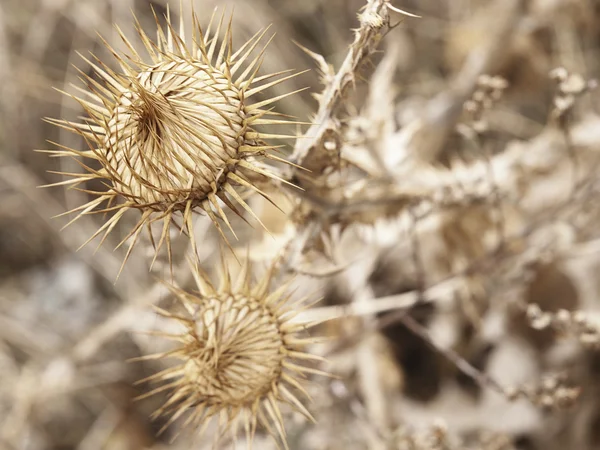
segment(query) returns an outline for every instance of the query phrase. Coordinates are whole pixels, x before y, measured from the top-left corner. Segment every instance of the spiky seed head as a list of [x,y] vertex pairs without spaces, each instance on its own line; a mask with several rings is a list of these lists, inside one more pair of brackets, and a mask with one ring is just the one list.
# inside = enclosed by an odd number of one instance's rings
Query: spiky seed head
[[243,108],[241,90],[230,83],[226,76],[198,62],[173,59],[165,63],[161,62],[140,73],[128,91],[123,94],[112,112],[104,145],[111,150],[106,161],[114,175],[113,186],[137,204],[148,205],[162,210],[173,204],[183,209],[190,197],[198,201],[209,198],[215,183],[220,183],[219,175],[223,176],[238,161],[241,147],[245,141],[247,122]]
[[158,308],[159,314],[176,320],[183,325],[182,334],[165,336],[179,343],[174,350],[156,355],[142,356],[140,360],[174,357],[179,360],[179,364],[140,381],[157,382],[162,385],[140,397],[145,398],[168,389],[172,390],[164,405],[155,412],[154,417],[169,416],[163,430],[187,412],[188,416],[182,426],[193,426],[204,429],[213,417],[218,418],[217,437],[230,433],[234,439],[241,424],[244,428],[250,446],[259,423],[287,449],[285,430],[279,404],[287,404],[310,420],[315,421],[298,397],[309,397],[301,382],[308,373],[329,375],[301,363],[305,361],[324,361],[320,357],[304,351],[305,346],[316,339],[301,336],[308,326],[293,320],[299,310],[297,304],[289,304],[288,284],[273,291],[269,289],[274,267],[257,283],[250,282],[250,266],[246,263],[234,284],[230,283],[230,275],[223,264],[220,287],[215,288],[205,274],[194,264],[193,268],[199,289],[198,293],[194,294],[169,286],[171,291],[185,307],[186,315],[176,315]]
[[84,169],[82,173],[66,174],[70,179],[52,184],[77,186],[96,178],[107,186],[107,191],[87,192],[96,196],[93,200],[67,213],[79,213],[68,225],[87,213],[110,211],[114,213],[89,240],[103,233],[102,243],[128,209],[141,210],[141,218],[131,232],[119,245],[130,240],[124,264],[143,228],[162,220],[162,233],[155,248],[157,254],[165,243],[170,258],[169,226],[177,215],[182,219],[182,227],[193,240],[192,213],[200,209],[207,213],[223,236],[222,222],[233,231],[221,205],[225,205],[239,215],[236,204],[258,219],[238,192],[239,187],[267,196],[251,182],[251,174],[282,180],[259,161],[260,157],[286,162],[272,153],[278,146],[266,144],[263,139],[286,139],[294,136],[261,133],[252,127],[259,125],[273,125],[298,123],[273,117],[270,105],[293,92],[252,104],[253,95],[300,74],[287,71],[258,76],[266,46],[253,57],[267,30],[261,30],[234,53],[232,46],[231,19],[228,26],[223,25],[223,15],[212,34],[214,13],[207,32],[203,32],[194,12],[192,37],[186,40],[183,20],[177,33],[167,14],[167,27],[164,32],[157,19],[158,39],[153,43],[136,21],[136,27],[149,58],[144,58],[117,27],[119,33],[129,50],[127,57],[122,57],[105,42],[120,66],[120,72],[113,71],[99,60],[93,62],[84,58],[101,78],[101,83],[82,72],[88,90],[80,89],[81,96],[73,96],[86,110],[88,117],[80,123],[51,119],[52,123],[83,136],[90,149],[85,151],[59,146],[61,150],[48,150],[52,155],[74,157]]

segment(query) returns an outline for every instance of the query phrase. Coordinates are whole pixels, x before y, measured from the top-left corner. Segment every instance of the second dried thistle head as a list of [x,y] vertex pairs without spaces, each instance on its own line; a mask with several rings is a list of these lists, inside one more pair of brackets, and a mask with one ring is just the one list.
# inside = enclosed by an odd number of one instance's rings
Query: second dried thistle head
[[164,335],[178,344],[174,350],[155,355],[143,356],[139,360],[170,358],[176,358],[180,363],[141,381],[159,383],[159,387],[141,397],[150,397],[167,390],[171,392],[164,404],[155,412],[154,417],[168,416],[164,429],[183,416],[183,427],[190,426],[204,430],[213,418],[217,419],[217,437],[230,432],[234,440],[240,426],[245,430],[247,440],[251,444],[258,425],[262,426],[287,449],[286,434],[280,404],[287,404],[310,420],[315,421],[300,399],[311,399],[302,383],[307,374],[329,375],[311,366],[324,359],[305,351],[305,347],[317,340],[303,335],[308,325],[294,320],[304,299],[294,303],[289,302],[288,283],[275,290],[269,289],[276,268],[274,264],[265,276],[255,283],[251,280],[249,263],[245,263],[240,274],[232,282],[229,270],[222,264],[220,286],[214,286],[206,275],[193,263],[193,269],[199,292],[192,293],[170,286],[170,290],[184,307],[185,314],[179,315],[160,309],[158,313],[182,324],[182,333]]

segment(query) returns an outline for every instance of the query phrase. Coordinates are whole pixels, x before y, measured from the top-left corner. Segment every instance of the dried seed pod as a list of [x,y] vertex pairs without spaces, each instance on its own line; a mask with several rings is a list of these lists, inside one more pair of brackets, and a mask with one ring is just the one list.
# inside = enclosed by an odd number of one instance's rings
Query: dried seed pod
[[285,429],[279,403],[286,403],[313,422],[313,418],[296,394],[311,399],[300,382],[308,374],[329,375],[322,371],[303,365],[302,361],[324,361],[321,357],[306,352],[302,349],[308,344],[316,342],[315,338],[299,336],[309,325],[292,320],[299,311],[298,307],[304,300],[288,305],[289,297],[286,293],[289,283],[271,292],[269,288],[274,272],[275,264],[257,284],[251,281],[249,264],[247,262],[233,284],[229,273],[224,263],[219,287],[215,287],[204,273],[194,264],[193,269],[199,292],[194,294],[169,286],[170,290],[185,308],[186,315],[176,315],[158,308],[158,314],[178,321],[183,327],[182,334],[163,335],[178,343],[178,347],[169,352],[141,357],[137,360],[176,358],[181,363],[140,381],[160,383],[159,387],[139,397],[146,398],[167,390],[172,390],[167,400],[154,414],[154,418],[165,416],[169,417],[161,432],[182,416],[189,413],[182,425],[204,429],[213,417],[218,418],[217,437],[230,433],[234,439],[240,424],[244,427],[249,444],[251,444],[258,424],[262,425],[273,438],[287,448]]
[[[52,123],[83,136],[89,147],[88,151],[66,148],[44,151],[56,156],[74,157],[83,169],[83,173],[58,173],[71,178],[51,185],[69,185],[77,187],[90,180],[101,180],[109,189],[101,192],[82,190],[96,196],[93,200],[66,213],[79,213],[68,225],[85,214],[108,211],[114,213],[86,243],[103,233],[101,244],[127,211],[134,208],[141,212],[141,218],[119,246],[130,240],[124,264],[144,227],[162,220],[162,233],[155,248],[155,257],[165,244],[171,261],[169,226],[177,215],[181,216],[183,229],[193,241],[192,213],[200,208],[210,217],[224,237],[221,221],[234,233],[219,201],[239,215],[236,203],[254,217],[258,219],[238,192],[239,188],[251,190],[269,198],[251,182],[252,173],[284,181],[258,161],[258,157],[287,162],[272,153],[278,146],[266,144],[263,139],[286,139],[294,136],[278,134],[265,134],[254,129],[256,125],[296,124],[271,111],[271,104],[297,91],[251,104],[252,97],[266,89],[300,74],[287,71],[258,76],[267,43],[255,57],[251,57],[268,29],[260,31],[235,52],[232,47],[231,18],[228,26],[224,26],[222,15],[215,31],[211,32],[214,16],[204,33],[194,12],[192,37],[186,41],[183,19],[177,33],[168,14],[166,33],[158,24],[158,42],[152,42],[136,21],[136,27],[150,59],[146,61],[117,27],[119,33],[129,50],[127,57],[122,57],[105,42],[120,65],[121,74],[112,70],[97,59],[95,63],[85,58],[103,82],[99,82],[82,72],[89,88],[79,97],[73,96],[83,107],[89,116],[80,123],[48,119]],[[218,42],[224,28],[224,38]]]

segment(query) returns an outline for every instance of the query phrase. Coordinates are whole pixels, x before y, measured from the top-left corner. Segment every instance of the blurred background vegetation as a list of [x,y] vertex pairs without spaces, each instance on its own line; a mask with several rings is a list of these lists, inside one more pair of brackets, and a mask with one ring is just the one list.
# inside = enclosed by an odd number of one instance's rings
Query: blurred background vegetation
[[[120,50],[124,50],[112,25],[117,23],[127,36],[134,36],[132,10],[151,36],[155,28],[150,6],[160,15],[166,11],[166,2],[142,0],[0,0],[0,450],[132,449],[189,448],[189,440],[168,445],[169,435],[155,437],[158,425],[147,419],[156,404],[151,401],[132,403],[132,398],[144,391],[132,383],[151,372],[144,364],[125,364],[125,359],[139,355],[141,343],[126,333],[113,332],[145,325],[132,321],[133,305],[143,303],[147,280],[145,254],[133,259],[117,285],[112,284],[123,255],[106,245],[93,255],[94,246],[74,252],[94,230],[94,217],[60,233],[67,218],[50,218],[79,204],[83,194],[58,188],[38,189],[39,185],[59,180],[47,170],[78,171],[74,162],[53,160],[32,150],[48,148],[47,140],[75,147],[81,145],[77,138],[41,120],[45,117],[75,118],[82,113],[76,102],[51,88],[73,92],[71,83],[77,84],[79,75],[72,65],[90,71],[77,53],[94,54],[111,65],[113,60],[96,33]],[[493,62],[494,72],[509,81],[502,103],[489,114],[496,152],[512,140],[530,140],[546,127],[556,85],[547,76],[554,67],[565,67],[587,79],[600,76],[600,0],[521,0],[513,28]],[[421,19],[392,18],[402,22],[387,35],[372,60],[374,68],[386,52],[396,52],[392,96],[400,106],[392,121],[400,125],[421,112],[426,102],[449,88],[469,56],[480,49],[497,21],[496,0],[397,0],[393,5],[419,15]],[[234,7],[234,39],[238,45],[268,23],[277,34],[265,62],[264,71],[315,68],[315,62],[292,41],[320,54],[336,69],[345,57],[358,24],[357,13],[366,0],[194,0],[200,19],[207,22],[214,7]],[[600,449],[600,402],[590,401],[572,417],[540,415],[499,407],[481,412],[488,418],[483,421],[467,414],[457,428],[487,435],[472,449]],[[388,389],[401,392],[414,400],[417,420],[440,416],[447,421],[455,412],[450,405],[463,405],[478,398],[463,393],[443,404],[436,403],[446,375],[433,351],[404,329],[391,329],[383,335],[390,343],[406,343],[381,359],[394,366],[387,377]],[[290,446],[295,449],[371,448],[363,434],[365,417],[360,411],[361,397],[349,388],[333,384],[321,388],[328,393],[317,402],[319,425],[291,424]],[[313,69],[279,90],[309,86],[307,91],[283,101],[278,110],[308,120],[318,106],[310,94],[323,90],[317,71]],[[531,296],[558,295],[560,307],[575,308],[579,286],[552,268],[531,287]],[[583,374],[588,398],[597,398],[600,386],[597,382],[598,354],[590,351],[576,369]],[[361,108],[373,68],[364,68],[347,107],[349,114]],[[400,274],[381,271],[381,294],[398,292]],[[540,347],[533,344],[513,363],[517,367],[539,357]],[[598,113],[598,93],[592,93],[582,101],[592,113]],[[485,350],[464,349],[475,365],[484,360]],[[591,284],[597,284],[596,265],[586,273]],[[150,325],[157,320],[151,313],[136,320]],[[258,441],[255,448],[270,448],[271,443]],[[464,381],[462,390],[472,392],[473,385]],[[563,430],[562,440],[549,441]]]

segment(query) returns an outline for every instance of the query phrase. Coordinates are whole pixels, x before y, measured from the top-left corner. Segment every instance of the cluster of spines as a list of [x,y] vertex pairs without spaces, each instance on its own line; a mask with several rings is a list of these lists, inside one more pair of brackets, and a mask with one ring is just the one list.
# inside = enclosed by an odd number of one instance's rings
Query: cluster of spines
[[[236,279],[232,281],[229,270],[223,262],[220,272],[220,284],[215,288],[208,277],[195,263],[191,265],[198,289],[197,293],[191,293],[167,284],[170,291],[184,308],[185,314],[175,314],[160,308],[155,308],[161,316],[177,321],[183,325],[183,332],[179,334],[154,333],[180,344],[175,348],[167,352],[139,357],[135,360],[149,360],[176,358],[181,361],[179,365],[171,367],[144,379],[139,383],[156,382],[163,384],[143,395],[139,399],[150,397],[165,391],[171,391],[165,403],[155,411],[153,418],[169,416],[160,433],[188,413],[175,437],[187,426],[200,429],[198,436],[202,436],[213,417],[218,420],[216,437],[220,439],[229,432],[234,439],[242,421],[249,447],[259,424],[287,449],[286,433],[279,404],[285,403],[314,423],[314,419],[294,391],[311,400],[301,381],[309,374],[331,376],[327,373],[297,362],[304,361],[322,362],[324,358],[302,351],[305,346],[318,342],[319,338],[303,337],[297,335],[313,325],[294,321],[299,312],[311,306],[305,298],[289,303],[289,282],[272,291],[270,287],[275,272],[276,262],[258,282],[253,283],[250,274],[250,264],[246,261]],[[197,386],[188,374],[187,365],[195,359],[204,362],[208,359],[218,365],[218,358],[226,355],[235,355],[238,367],[234,377],[230,373],[207,380],[211,371],[205,370],[202,386]],[[236,381],[255,390],[248,401],[247,396],[237,402],[234,394]],[[273,378],[263,385],[254,385],[252,377],[260,377],[268,368]],[[267,321],[277,329],[268,333],[260,326]],[[228,399],[227,388],[233,393]]]
[[[55,119],[46,119],[51,123],[82,136],[89,148],[86,152],[52,142],[59,150],[41,150],[54,156],[74,158],[84,171],[80,173],[53,172],[70,178],[47,186],[69,185],[97,198],[62,214],[78,214],[64,226],[70,225],[84,215],[95,213],[108,213],[112,214],[105,222],[82,246],[101,235],[100,246],[129,209],[139,209],[142,216],[116,248],[130,241],[123,265],[127,260],[143,229],[157,222],[163,221],[162,231],[155,247],[155,259],[164,245],[171,263],[171,246],[168,229],[173,224],[188,234],[195,249],[192,214],[200,208],[207,214],[226,240],[221,222],[236,236],[219,200],[238,216],[244,218],[237,205],[262,225],[260,220],[233,185],[237,185],[255,192],[271,201],[268,194],[260,189],[243,174],[244,170],[284,183],[289,182],[255,160],[256,156],[291,164],[273,153],[281,146],[267,144],[262,139],[286,139],[295,137],[284,134],[272,134],[256,131],[252,126],[296,124],[300,123],[270,109],[272,104],[303,89],[287,93],[252,104],[246,103],[253,96],[303,73],[289,70],[258,76],[266,50],[273,37],[269,39],[257,55],[250,59],[269,29],[260,30],[236,51],[232,49],[232,22],[225,27],[223,13],[213,34],[214,12],[205,33],[201,28],[196,13],[192,10],[193,30],[190,47],[186,41],[185,28],[181,18],[178,33],[174,28],[168,12],[166,16],[167,32],[163,30],[155,13],[157,28],[157,43],[151,41],[136,18],[136,30],[152,63],[147,63],[118,26],[117,31],[130,53],[126,58],[121,56],[107,42],[103,41],[117,61],[123,73],[117,73],[94,56],[95,61],[82,57],[103,81],[98,81],[80,70],[82,81],[87,85],[88,90],[75,86],[80,95],[64,93],[78,101],[88,115],[81,123]],[[235,86],[248,116],[244,120],[244,142],[238,147],[238,157],[231,161],[236,170],[217,173],[212,191],[200,202],[192,196],[181,202],[147,202],[132,195],[126,188],[130,180],[123,180],[111,164],[111,158],[119,157],[119,150],[106,135],[111,132],[109,121],[123,96],[130,92],[145,92],[137,77],[139,73],[174,59],[206,65],[209,78],[212,72],[222,74],[231,86]],[[106,191],[93,191],[79,186],[94,180],[100,180],[106,187]],[[160,191],[161,185],[152,185],[138,174],[134,182]],[[142,163],[146,169],[159,173],[163,168],[146,159]],[[86,160],[99,164],[101,168],[91,167]],[[224,39],[218,39],[225,28]],[[181,217],[181,224],[176,219],[178,213]],[[139,151],[139,158],[144,158],[144,153]],[[122,161],[131,166],[131,161]]]

